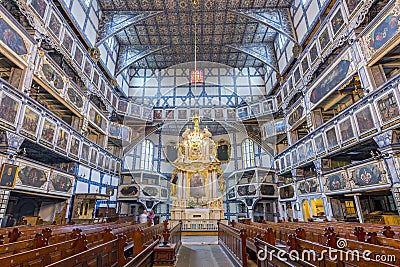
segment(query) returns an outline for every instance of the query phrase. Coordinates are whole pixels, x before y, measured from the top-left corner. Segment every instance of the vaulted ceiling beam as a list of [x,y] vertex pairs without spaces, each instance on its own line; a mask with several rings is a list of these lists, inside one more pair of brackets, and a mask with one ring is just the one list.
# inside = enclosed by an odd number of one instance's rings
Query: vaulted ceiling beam
[[279,70],[278,70],[276,57],[273,49],[271,46],[265,45],[262,46],[249,44],[250,45],[227,45],[227,47],[231,48],[246,54],[259,60],[268,66],[272,68],[275,72],[279,73]]
[[100,46],[103,43],[109,38],[115,35],[123,30],[132,26],[137,23],[147,19],[151,18],[164,12],[165,11],[145,11],[141,12],[127,11],[104,11],[100,22],[97,39],[96,40],[96,47]]
[[[280,9],[268,9],[246,10],[232,10],[230,11],[238,15],[244,16],[274,30],[287,37],[288,39],[297,44],[298,43],[294,32],[294,28],[291,19],[290,13],[288,8]],[[268,12],[273,16],[279,15],[280,22],[277,22],[270,18],[269,19]]]
[[120,73],[133,64],[138,61],[148,56],[149,55],[159,51],[170,46],[166,45],[165,46],[161,46],[146,48],[136,48],[133,46],[121,46],[119,52],[118,61],[118,65],[115,72],[115,76],[117,77]]

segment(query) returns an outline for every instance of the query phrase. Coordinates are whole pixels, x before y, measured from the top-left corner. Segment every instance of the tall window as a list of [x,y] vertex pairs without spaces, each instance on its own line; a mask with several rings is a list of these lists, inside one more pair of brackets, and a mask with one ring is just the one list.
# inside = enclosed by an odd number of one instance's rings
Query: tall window
[[152,170],[153,166],[152,162],[153,162],[154,145],[150,140],[146,139],[142,144],[141,161],[141,169],[148,170]]
[[253,167],[255,166],[254,157],[254,147],[253,142],[251,139],[247,138],[242,143],[242,147],[243,163],[243,167],[246,168]]

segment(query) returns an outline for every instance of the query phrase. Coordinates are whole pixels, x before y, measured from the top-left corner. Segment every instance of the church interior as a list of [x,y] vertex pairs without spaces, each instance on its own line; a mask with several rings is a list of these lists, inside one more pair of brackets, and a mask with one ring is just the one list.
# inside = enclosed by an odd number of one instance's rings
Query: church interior
[[0,266],[178,266],[244,266],[274,267],[287,266],[400,266],[400,0],[31,0],[0,0]]

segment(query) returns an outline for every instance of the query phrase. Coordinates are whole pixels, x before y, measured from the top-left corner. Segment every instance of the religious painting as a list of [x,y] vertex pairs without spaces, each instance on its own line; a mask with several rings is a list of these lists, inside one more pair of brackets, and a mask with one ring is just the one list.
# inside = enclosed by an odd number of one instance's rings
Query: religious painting
[[238,186],[237,188],[237,192],[239,196],[252,196],[256,194],[256,187],[253,185],[244,185],[242,186]]
[[291,151],[291,154],[292,162],[294,165],[298,163],[297,152],[295,149]]
[[290,199],[294,197],[294,186],[292,185],[288,185],[290,186],[287,186],[279,188],[279,194],[281,199]]
[[3,163],[1,171],[0,180],[0,188],[6,188],[10,189],[14,188],[16,180],[18,173],[19,166],[11,164],[5,163]]
[[315,42],[311,48],[310,47],[309,54],[311,63],[315,63],[314,62],[318,57],[318,52],[316,43]]
[[235,120],[236,118],[236,113],[234,109],[228,108],[227,111],[227,119],[230,120]]
[[364,133],[368,132],[375,129],[376,131],[373,118],[370,106],[368,106],[364,108],[359,110],[360,111],[355,112],[355,117],[357,122],[358,130],[360,135]]
[[319,183],[318,185],[317,179],[311,179],[303,181],[302,181],[298,183],[298,189],[300,194],[304,194],[315,193],[320,192],[319,187]]
[[103,115],[92,105],[90,105],[89,111],[89,115],[88,117],[89,121],[93,123],[99,129],[104,133],[106,132],[107,126],[107,120],[104,115]]
[[42,127],[41,136],[41,141],[44,141],[49,144],[52,145],[54,139],[56,127],[56,123],[46,118],[45,119]]
[[195,173],[190,176],[190,197],[199,198],[204,197],[206,196],[205,189],[205,183],[204,178],[201,173]]
[[111,123],[109,129],[109,135],[110,137],[119,138],[120,134],[120,128],[118,124]]
[[302,69],[303,73],[307,72],[309,67],[308,58],[306,54],[301,62]]
[[267,100],[263,102],[263,111],[265,112],[269,112],[273,110],[273,104],[272,100]]
[[346,0],[347,5],[349,12],[349,14],[352,14],[354,10],[355,11],[357,7],[360,3],[364,2],[365,1],[357,0]]
[[157,110],[156,108],[153,112],[153,119],[156,120],[161,120],[162,118],[162,110]]
[[110,100],[112,96],[112,92],[110,88],[108,87],[107,86],[106,100],[107,98],[110,102]]
[[49,189],[53,191],[58,191],[68,193],[72,193],[73,183],[73,177],[68,176],[57,173],[53,173],[53,174],[50,179]]
[[260,104],[254,104],[252,105],[251,106],[251,112],[253,115],[257,115],[260,114]]
[[278,106],[280,106],[280,105],[282,102],[282,97],[280,93],[278,93],[276,97],[276,101]]
[[239,118],[244,118],[248,117],[249,113],[248,115],[248,108],[247,106],[245,107],[241,107],[237,109],[237,113]]
[[0,18],[0,40],[14,52],[19,55],[22,55],[27,54],[27,47],[23,39],[3,18]]
[[225,140],[221,140],[218,142],[217,153],[217,157],[221,162],[222,163],[228,163],[230,160],[231,149],[231,145]]
[[137,197],[139,192],[138,186],[136,185],[121,185],[119,188],[119,193],[120,193],[119,197]]
[[388,14],[384,19],[369,35],[369,47],[378,50],[382,47],[394,36],[397,31],[399,27],[399,20],[400,16],[398,16],[394,14]]
[[106,86],[105,82],[106,83],[102,78],[101,80],[100,91],[102,94],[103,96],[105,94]]
[[379,114],[382,124],[383,125],[387,124],[395,120],[399,117],[400,113],[399,109],[399,105],[395,95],[393,91],[390,91],[390,92],[381,97],[377,100],[376,100],[375,104],[379,112],[378,114]]
[[374,163],[368,165],[359,167],[353,170],[353,177],[356,184],[360,186],[365,186],[377,184],[381,183],[383,178],[383,174],[381,168],[380,170],[379,165],[378,163]]
[[281,157],[283,158],[280,158],[280,165],[281,169],[279,170],[284,170],[285,168],[285,157]]
[[99,168],[103,168],[104,164],[104,154],[100,152],[99,151],[98,162],[98,166]]
[[58,39],[60,34],[61,28],[61,23],[58,18],[54,12],[52,12],[50,18],[49,22],[48,27],[51,31],[57,38]]
[[79,150],[81,141],[77,138],[74,136],[72,136],[70,144],[70,154],[75,155],[73,156],[78,157],[79,155]]
[[118,99],[116,95],[113,95],[112,100],[112,105],[115,109],[117,107],[117,103]]
[[62,42],[62,46],[64,47],[66,51],[71,54],[74,40],[72,36],[67,29],[66,31],[65,29]]
[[90,164],[91,163],[95,165],[97,164],[98,153],[97,149],[93,148],[91,148]]
[[66,100],[70,103],[74,105],[77,109],[81,111],[83,108],[84,104],[84,100],[80,93],[77,92],[77,90],[71,87],[68,87],[66,91]]
[[339,8],[330,21],[333,33],[335,35],[337,34],[344,24],[345,23],[342,12],[341,8]]
[[[0,92],[0,120],[4,122],[5,123],[0,123],[4,126],[6,126],[6,124],[13,125],[12,129],[14,129],[16,122],[17,116],[19,112],[20,102],[3,91],[4,92]],[[9,128],[11,127],[6,127]]]
[[290,156],[291,158],[291,156],[288,152],[285,156],[286,168],[288,168],[292,165],[291,160]]
[[167,198],[168,196],[168,190],[164,188],[162,188],[161,191],[161,197],[163,198]]
[[304,107],[301,105],[299,105],[288,117],[288,124],[293,127],[300,119],[301,118],[303,117],[304,113]]
[[215,111],[215,119],[218,121],[224,120],[224,109],[220,108],[216,108]]
[[273,196],[275,193],[275,187],[272,185],[265,184],[261,184],[260,189],[260,193],[263,195],[269,196]]
[[105,156],[105,161],[104,166],[105,170],[109,170],[110,168],[110,158],[107,156]]
[[320,44],[321,50],[325,50],[325,49],[328,45],[330,41],[329,30],[329,29],[327,26],[321,33],[318,38],[319,38],[319,42]]
[[317,154],[320,154],[325,152],[325,146],[322,134],[317,135],[314,139],[314,141],[316,149]]
[[340,134],[342,139],[343,144],[344,143],[354,138],[355,136],[351,121],[351,118],[348,118],[339,123]]
[[338,146],[338,141],[336,133],[336,131],[335,127],[332,128],[326,131],[326,135],[327,145],[328,150],[330,150]]
[[310,140],[306,142],[305,145],[306,155],[307,159],[313,158],[314,156],[314,151],[312,143],[312,140]]
[[346,186],[346,182],[345,173],[338,173],[329,176],[325,179],[327,179],[327,187],[329,191],[333,191],[340,190],[344,189]]
[[[87,57],[85,63],[84,68],[84,72],[90,79],[91,75],[92,69],[92,64],[91,62]],[[109,97],[106,99],[110,99],[110,97]]]
[[202,109],[202,114],[203,118],[211,118],[211,109]]
[[146,120],[152,120],[151,116],[152,114],[152,108],[143,107],[142,110],[142,118],[144,118]]
[[82,65],[83,58],[83,54],[82,49],[77,46],[76,46],[75,50],[74,59],[79,66],[81,67]]
[[94,70],[93,74],[92,81],[96,88],[97,86],[98,88],[99,78],[99,74],[97,70]]
[[299,162],[302,162],[306,160],[305,146],[303,145],[299,145],[298,150],[297,148],[297,153],[299,160]]
[[169,120],[173,120],[174,118],[175,113],[174,110],[165,110],[166,113],[165,118]]
[[123,140],[129,140],[130,134],[130,128],[122,126],[121,125],[120,132],[120,138]]
[[350,61],[346,60],[341,60],[334,68],[330,70],[329,74],[325,76],[322,80],[320,80],[311,92],[310,99],[311,103],[316,104],[326,96],[332,91],[340,84],[344,81],[349,71],[350,65]]
[[275,124],[275,133],[281,133],[285,132],[285,121],[283,120],[279,121],[276,121]]
[[66,151],[69,137],[70,134],[64,129],[60,127],[59,129],[58,127],[58,132],[56,146],[61,149],[61,150]]
[[121,101],[123,100],[119,101],[118,106],[118,111],[124,114],[127,112],[128,106],[128,102],[126,101]]
[[187,109],[182,109],[178,110],[178,119],[181,120],[187,120]]
[[140,117],[140,106],[138,105],[132,104],[131,107],[131,115],[138,117]]
[[25,106],[24,116],[20,132],[21,134],[30,138],[36,140],[37,136],[38,129],[39,123],[41,116],[39,112],[35,110],[28,106]]
[[154,187],[149,187],[147,186],[142,189],[142,192],[145,197],[146,196],[156,197],[159,193],[159,192],[158,188]]
[[89,160],[90,147],[87,143],[83,143],[82,148],[81,154],[81,158],[83,161],[88,162]]
[[25,166],[20,169],[20,170],[18,174],[18,177],[22,184],[26,186],[30,186],[40,188],[44,187],[47,181],[47,174],[44,170],[34,167],[29,166]]
[[45,15],[46,9],[48,5],[46,1],[44,0],[32,0],[30,4],[31,6],[42,19],[46,18],[45,17]]
[[284,85],[282,88],[282,92],[284,99],[288,94],[288,85]]
[[44,77],[50,85],[54,85],[58,92],[60,92],[63,90],[64,86],[64,81],[62,76],[55,70],[53,66],[47,63],[44,63],[41,69]]
[[299,67],[297,67],[294,72],[294,81],[296,85],[300,80],[301,78],[301,75]]

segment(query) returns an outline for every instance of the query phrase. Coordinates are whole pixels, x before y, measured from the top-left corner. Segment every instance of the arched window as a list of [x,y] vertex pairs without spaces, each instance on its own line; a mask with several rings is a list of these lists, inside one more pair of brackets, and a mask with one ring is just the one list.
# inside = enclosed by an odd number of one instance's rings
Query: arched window
[[146,139],[142,144],[141,159],[141,169],[148,170],[152,170],[153,166],[153,161],[154,145],[150,140]]
[[251,139],[247,138],[242,143],[242,147],[243,163],[243,167],[246,168],[253,167],[255,166],[254,155],[254,147],[253,142]]

